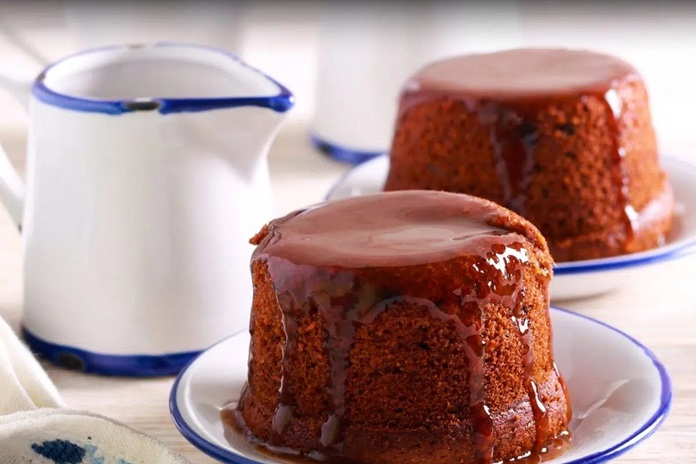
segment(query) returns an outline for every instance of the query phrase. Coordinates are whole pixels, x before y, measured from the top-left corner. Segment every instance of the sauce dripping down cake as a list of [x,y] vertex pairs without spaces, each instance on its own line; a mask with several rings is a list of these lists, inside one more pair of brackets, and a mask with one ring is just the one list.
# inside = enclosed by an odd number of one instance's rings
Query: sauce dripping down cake
[[489,201],[461,194],[414,190],[384,193],[323,203],[269,222],[251,241],[257,245],[251,265],[254,286],[248,380],[238,401],[222,413],[228,423],[268,450],[329,462],[352,463],[442,463],[469,462],[483,464],[543,453],[557,438],[565,436],[571,413],[569,399],[553,359],[548,290],[553,265],[544,239],[529,221]]
[[559,262],[606,257],[649,249],[663,244],[673,222],[674,199],[665,171],[661,170],[645,85],[633,66],[615,57],[587,51],[558,49],[517,49],[493,53],[460,56],[427,65],[413,76],[403,89],[390,158],[390,169],[384,190],[427,189],[465,193],[489,199],[522,215],[538,227],[547,240],[554,259]]

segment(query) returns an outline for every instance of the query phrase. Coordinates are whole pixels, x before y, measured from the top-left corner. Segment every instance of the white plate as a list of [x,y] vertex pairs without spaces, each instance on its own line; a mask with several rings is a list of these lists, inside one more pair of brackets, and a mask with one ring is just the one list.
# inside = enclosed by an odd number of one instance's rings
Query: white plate
[[[602,294],[616,289],[627,282],[631,282],[633,273],[646,265],[680,257],[696,250],[696,166],[673,158],[661,158],[662,166],[668,173],[675,195],[680,221],[679,235],[665,245],[651,250],[608,258],[559,263],[554,268],[554,278],[551,285],[551,297],[555,301],[585,297]],[[389,158],[385,155],[370,160],[355,167],[342,177],[328,192],[326,199],[333,199],[370,194],[382,191],[389,170]]]
[[[593,319],[565,310],[552,307],[551,314],[553,326],[555,360],[566,381],[572,403],[573,417],[570,427],[573,437],[569,449],[562,455],[545,463],[550,464],[572,463],[577,464],[593,464],[607,461],[623,453],[652,434],[665,418],[669,410],[672,394],[670,380],[663,366],[645,346],[618,330]],[[245,464],[256,463],[271,464],[293,462],[260,452],[240,435],[233,435],[230,443],[225,438],[220,417],[221,406],[237,399],[247,375],[247,357],[250,335],[245,332],[231,337],[209,349],[182,371],[174,384],[170,399],[171,414],[178,429],[191,443],[210,456],[223,462]]]

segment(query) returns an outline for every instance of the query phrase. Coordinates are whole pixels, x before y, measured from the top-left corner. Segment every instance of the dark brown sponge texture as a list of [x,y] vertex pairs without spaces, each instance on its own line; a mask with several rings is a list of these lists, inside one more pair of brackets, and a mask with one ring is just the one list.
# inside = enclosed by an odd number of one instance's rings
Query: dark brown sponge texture
[[[646,89],[641,79],[631,76],[615,84],[615,91],[622,103],[621,113],[617,121],[609,105],[598,95],[579,93],[533,100],[506,101],[504,106],[514,112],[526,114],[537,134],[527,184],[522,189],[524,200],[521,206],[506,205],[502,182],[496,169],[495,147],[488,128],[471,109],[471,101],[455,95],[443,95],[430,98],[402,111],[398,119],[390,155],[390,169],[384,190],[429,189],[465,193],[486,198],[515,210],[538,227],[547,240],[555,261],[567,261],[605,257],[648,249],[659,245],[673,223],[673,208],[670,186],[660,166]],[[627,233],[620,180],[625,175],[628,181],[625,195],[630,205],[640,213],[653,198],[663,203],[661,213],[646,220],[634,234]],[[617,163],[617,147],[624,148],[623,160]]]
[[[413,463],[445,464],[474,462],[475,447],[472,437],[468,384],[469,367],[463,343],[451,324],[434,317],[420,304],[400,301],[387,307],[370,323],[357,325],[349,355],[345,397],[347,426],[344,434],[343,457],[346,461],[374,464]],[[529,451],[534,445],[536,431],[528,394],[523,383],[523,345],[509,309],[499,304],[487,303],[479,308],[483,315],[483,337],[486,344],[485,367],[486,398],[494,423],[494,460],[509,459]],[[238,408],[249,430],[258,440],[269,442],[273,434],[273,419],[280,401],[281,359],[285,336],[279,304],[267,263],[263,259],[252,262],[254,294],[250,332],[252,338],[247,388]],[[516,215],[510,214],[500,225],[520,232],[519,240],[528,253],[529,261],[519,305],[527,307],[535,362],[532,377],[539,386],[540,396],[548,409],[549,427],[544,438],[550,440],[567,429],[569,419],[567,399],[553,365],[548,297],[548,286],[551,275],[551,260],[545,242],[536,229]],[[328,415],[329,364],[325,348],[326,328],[319,311],[298,315],[296,341],[291,363],[284,379],[296,400],[293,418],[282,434],[282,445],[306,453],[320,448],[321,427]],[[356,269],[350,270],[359,281],[432,302],[443,312],[465,318],[471,310],[463,307],[454,289],[473,289],[488,283],[473,266],[481,257],[464,254],[446,262],[401,267]],[[265,227],[254,240],[257,244],[268,233]]]

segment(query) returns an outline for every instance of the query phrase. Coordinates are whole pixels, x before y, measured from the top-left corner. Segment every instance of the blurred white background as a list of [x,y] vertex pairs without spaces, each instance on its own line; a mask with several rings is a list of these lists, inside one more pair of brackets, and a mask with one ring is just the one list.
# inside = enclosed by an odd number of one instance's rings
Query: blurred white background
[[[696,131],[692,127],[696,93],[696,2],[608,2],[502,1],[474,4],[467,2],[431,2],[420,8],[417,3],[371,2],[272,1],[116,2],[53,1],[49,2],[15,2],[4,0],[0,4],[0,75],[20,80],[32,79],[42,67],[40,61],[51,61],[85,48],[115,43],[163,40],[191,41],[225,48],[284,83],[296,94],[297,102],[289,125],[310,130],[317,107],[323,119],[328,110],[341,114],[341,101],[318,97],[319,77],[328,78],[327,70],[333,69],[331,87],[347,88],[345,96],[362,95],[361,107],[375,107],[371,117],[362,118],[346,111],[357,131],[388,133],[399,84],[424,61],[449,54],[522,46],[561,46],[592,49],[615,54],[634,64],[642,74],[650,91],[654,120],[662,152],[696,159]],[[21,107],[7,94],[0,91],[0,131],[25,128],[27,120]],[[391,94],[376,96],[359,86],[368,78],[390,87]],[[411,54],[391,67],[384,65],[399,55],[399,46]],[[382,98],[390,107],[382,110],[377,99]],[[438,39],[428,42],[421,39],[429,34]],[[325,27],[342,22],[347,27]],[[415,51],[413,44],[425,44]]]

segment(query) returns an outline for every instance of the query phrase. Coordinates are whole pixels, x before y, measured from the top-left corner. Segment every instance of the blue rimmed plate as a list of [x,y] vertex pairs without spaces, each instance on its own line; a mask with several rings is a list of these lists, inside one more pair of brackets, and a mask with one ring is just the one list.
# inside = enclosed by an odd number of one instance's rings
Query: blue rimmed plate
[[[628,335],[599,321],[562,309],[552,308],[551,312],[555,358],[568,387],[573,409],[573,417],[570,427],[573,437],[569,448],[560,456],[545,462],[549,464],[594,464],[608,461],[623,453],[651,435],[664,420],[670,408],[672,393],[670,381],[664,367],[649,349]],[[183,370],[174,384],[170,398],[170,410],[177,428],[191,443],[210,456],[222,462],[243,464],[260,463],[265,464],[292,463],[292,461],[260,452],[240,435],[232,433],[226,440],[220,417],[221,407],[238,398],[247,375],[247,355],[250,335],[245,332],[231,337],[207,350]]]
[[[560,263],[555,266],[551,292],[552,299],[557,301],[591,296],[605,293],[616,289],[630,281],[634,272],[647,265],[681,257],[696,250],[696,165],[672,158],[662,158],[662,166],[667,172],[674,190],[679,218],[679,229],[667,244],[655,249],[616,257]],[[372,159],[357,166],[344,175],[328,192],[326,199],[333,199],[377,193],[382,190],[389,168],[389,160],[387,155]]]

